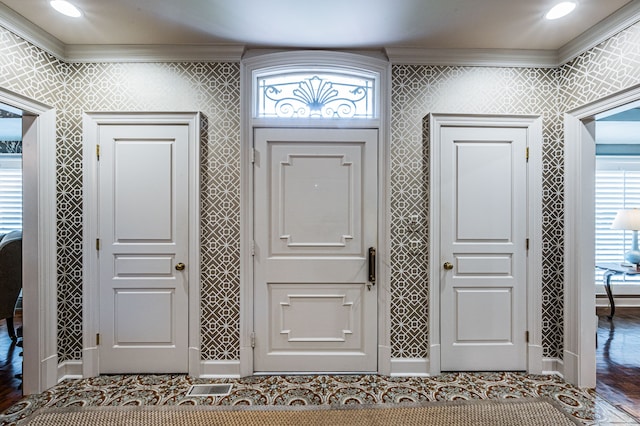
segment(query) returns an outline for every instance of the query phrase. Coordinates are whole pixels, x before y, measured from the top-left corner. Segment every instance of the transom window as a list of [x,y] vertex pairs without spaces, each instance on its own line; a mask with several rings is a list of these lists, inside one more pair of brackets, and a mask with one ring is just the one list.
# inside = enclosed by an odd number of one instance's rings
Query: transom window
[[366,119],[377,118],[376,91],[378,76],[374,74],[339,72],[322,70],[312,71],[289,71],[285,72],[259,75],[255,81],[257,90],[255,116],[259,118],[314,118],[337,119]]

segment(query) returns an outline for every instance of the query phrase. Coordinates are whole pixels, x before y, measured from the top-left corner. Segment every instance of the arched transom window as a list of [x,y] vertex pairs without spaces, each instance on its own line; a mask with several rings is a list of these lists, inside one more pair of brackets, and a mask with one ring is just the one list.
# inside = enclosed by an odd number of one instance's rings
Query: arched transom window
[[379,77],[377,73],[369,73],[364,71],[319,69],[315,70],[293,70],[289,69],[285,71],[258,74],[254,80],[255,88],[255,101],[254,118],[314,118],[337,119],[367,119],[378,118],[378,107],[376,103]]

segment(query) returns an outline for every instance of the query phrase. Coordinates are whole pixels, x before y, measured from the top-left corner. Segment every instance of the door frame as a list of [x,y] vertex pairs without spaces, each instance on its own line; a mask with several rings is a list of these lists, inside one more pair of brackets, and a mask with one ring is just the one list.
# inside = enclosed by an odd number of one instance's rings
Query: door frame
[[23,110],[23,299],[24,346],[30,349],[24,352],[23,367],[23,393],[27,395],[40,393],[58,383],[57,328],[57,268],[56,173],[56,109],[52,107],[6,89],[0,87],[0,102]]
[[627,104],[640,100],[640,85],[634,85],[622,91],[589,103],[564,114],[565,148],[565,195],[564,298],[564,346],[563,359],[565,380],[578,386],[594,388],[596,384],[596,359],[595,336],[596,332],[594,268],[595,250],[594,232],[595,226],[595,146],[593,122],[596,115]]
[[96,343],[96,335],[99,331],[99,264],[96,243],[98,236],[98,163],[96,159],[96,145],[99,139],[99,126],[108,124],[127,125],[187,125],[189,129],[188,202],[189,206],[188,247],[189,262],[188,275],[188,309],[189,313],[188,326],[188,374],[193,377],[199,377],[201,373],[200,320],[200,187],[200,113],[196,112],[157,113],[103,112],[88,112],[83,114],[83,254],[83,339],[82,370],[83,377],[94,377],[100,375],[99,360],[99,349]]
[[[269,53],[248,51],[241,62],[241,86],[240,219],[240,361],[223,364],[213,373],[218,376],[244,377],[254,374],[252,339],[254,319],[254,283],[252,250],[254,222],[252,149],[254,144],[254,129],[259,127],[286,128],[370,128],[378,130],[378,243],[377,247],[378,269],[377,289],[378,293],[378,315],[377,370],[379,374],[391,375],[391,350],[390,337],[391,333],[390,244],[390,141],[390,131],[391,67],[389,61],[378,56],[341,52],[319,51],[296,51]],[[320,65],[328,68],[343,69],[347,68],[373,71],[379,75],[379,90],[378,97],[379,113],[376,119],[262,119],[253,117],[253,75],[257,70],[312,69]]]
[[526,263],[527,328],[529,335],[527,350],[527,373],[540,374],[543,370],[542,321],[542,149],[542,118],[538,116],[510,115],[483,115],[441,114],[433,113],[428,115],[428,133],[430,154],[429,199],[429,284],[429,349],[428,370],[431,375],[441,374],[441,336],[440,331],[441,317],[440,300],[441,296],[440,285],[442,269],[438,266],[442,263],[440,244],[440,196],[441,192],[440,137],[442,127],[497,127],[524,128],[527,132],[527,145],[529,149],[529,157],[527,175],[527,235],[529,246]]

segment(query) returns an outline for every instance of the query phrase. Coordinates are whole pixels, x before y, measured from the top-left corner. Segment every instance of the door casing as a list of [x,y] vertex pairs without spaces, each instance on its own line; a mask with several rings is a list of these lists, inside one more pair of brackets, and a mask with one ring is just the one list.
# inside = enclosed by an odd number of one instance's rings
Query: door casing
[[564,223],[565,227],[564,264],[564,320],[563,373],[566,381],[581,387],[596,387],[596,360],[595,337],[597,328],[595,318],[595,287],[584,283],[593,282],[593,269],[595,254],[594,230],[595,180],[595,147],[593,121],[596,115],[627,104],[640,100],[640,85],[635,85],[610,96],[605,97],[565,113],[564,117],[565,147],[565,212]]
[[529,149],[529,156],[527,178],[527,204],[528,208],[527,229],[527,237],[529,241],[529,248],[527,256],[527,287],[526,291],[527,303],[527,329],[529,333],[529,340],[527,344],[527,373],[540,374],[544,370],[542,338],[542,270],[542,118],[538,116],[459,115],[455,114],[435,114],[429,114],[430,189],[429,206],[430,217],[429,226],[430,231],[429,252],[429,353],[428,368],[431,375],[441,374],[440,297],[440,266],[443,262],[440,251],[440,201],[441,186],[440,177],[441,167],[439,162],[440,154],[440,135],[442,127],[486,127],[525,128],[527,132],[527,145]]
[[99,331],[99,266],[96,240],[99,236],[98,218],[99,208],[97,193],[98,183],[98,164],[96,158],[96,145],[99,139],[99,126],[104,124],[133,125],[185,125],[189,127],[188,168],[188,189],[189,219],[188,236],[189,244],[188,253],[190,265],[188,269],[189,294],[188,299],[189,318],[188,323],[189,334],[188,345],[188,371],[190,376],[200,377],[202,369],[200,351],[200,247],[198,243],[200,235],[200,114],[196,112],[174,113],[132,113],[120,112],[114,113],[88,112],[83,115],[83,189],[84,193],[83,206],[83,354],[83,377],[94,377],[100,374],[99,363],[99,352],[96,342],[96,335]]
[[[390,335],[390,199],[390,119],[389,115],[390,97],[390,62],[377,57],[341,52],[317,51],[295,51],[253,55],[249,51],[241,63],[241,162],[240,167],[241,193],[240,296],[240,362],[208,363],[206,374],[218,376],[246,376],[254,374],[252,340],[254,313],[253,288],[254,281],[252,252],[254,219],[253,214],[253,169],[251,161],[254,129],[261,127],[314,128],[368,128],[377,129],[379,134],[378,155],[378,245],[377,249],[378,267],[378,374],[392,375]],[[258,70],[291,68],[296,69],[312,69],[320,65],[328,67],[342,68],[349,67],[376,71],[379,75],[379,113],[376,119],[260,119],[253,117],[252,108],[253,73]]]
[[25,395],[40,393],[53,386],[58,382],[59,368],[57,350],[57,299],[56,192],[56,109],[24,96],[0,87],[0,102],[23,110],[23,297],[23,321],[25,332],[24,337],[25,347],[31,348],[24,353],[23,372],[24,370],[23,391]]

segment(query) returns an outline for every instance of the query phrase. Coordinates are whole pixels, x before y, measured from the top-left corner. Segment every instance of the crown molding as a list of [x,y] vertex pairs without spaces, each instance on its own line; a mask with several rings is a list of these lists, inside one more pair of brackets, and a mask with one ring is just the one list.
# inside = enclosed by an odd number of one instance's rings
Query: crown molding
[[[559,49],[555,50],[479,49],[427,49],[411,47],[387,47],[385,50],[390,61],[397,64],[468,66],[534,67],[551,68],[561,66],[586,51],[596,46],[619,32],[640,21],[640,1],[632,0],[631,2]],[[236,44],[203,45],[67,45],[0,2],[0,25],[15,34],[61,60],[80,63],[97,62],[239,62],[245,50],[245,46]]]
[[65,60],[65,44],[24,17],[2,3],[0,3],[0,26],[17,35],[26,41],[40,48],[59,59]]
[[506,49],[429,49],[405,47],[387,47],[386,53],[392,63],[397,64],[428,65],[463,66],[485,66],[508,67],[527,67],[554,68],[558,66],[558,57],[556,51],[550,50],[528,50]]
[[558,50],[558,57],[559,65],[565,64],[576,57],[610,38],[620,32],[640,21],[640,1],[632,0],[632,1],[566,44]]
[[218,44],[214,45],[66,45],[66,61],[76,63],[107,62],[239,62],[245,49],[244,45],[236,44]]

